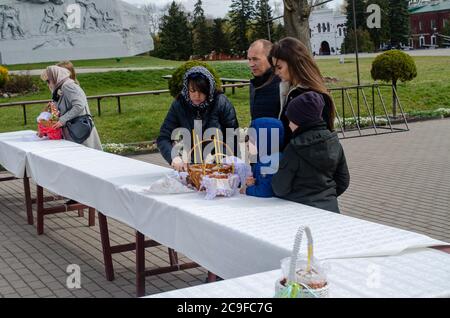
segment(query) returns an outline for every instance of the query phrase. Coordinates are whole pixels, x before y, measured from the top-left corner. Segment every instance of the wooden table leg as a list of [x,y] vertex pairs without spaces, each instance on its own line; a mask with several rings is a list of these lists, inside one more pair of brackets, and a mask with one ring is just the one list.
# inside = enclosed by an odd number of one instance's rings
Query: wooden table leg
[[114,272],[112,260],[112,254],[110,242],[109,235],[107,220],[106,216],[100,212],[98,212],[99,225],[101,238],[101,241],[103,253],[105,269],[106,278],[109,282],[114,280]]
[[94,208],[90,208],[88,209],[89,217],[89,227],[91,227],[95,226],[95,214],[96,210]]
[[171,266],[178,265],[178,256],[176,251],[172,249],[169,248],[168,250],[170,263]]
[[37,188],[37,234],[41,236],[44,232],[44,202],[43,189],[42,187],[38,185]]
[[33,215],[32,210],[32,203],[30,187],[29,178],[26,176],[24,176],[23,181],[25,197],[26,210],[27,216],[27,220],[29,225],[33,225],[34,223]]
[[433,249],[435,249],[445,253],[450,254],[450,246],[436,246],[438,247],[433,247]]
[[216,282],[217,280],[217,276],[214,274],[208,271],[208,278],[207,278],[209,283]]
[[84,210],[83,209],[79,209],[78,212],[78,216],[80,217],[84,217]]
[[145,239],[144,235],[137,231],[136,232],[136,291],[137,297],[141,297],[145,295],[145,248],[144,243]]

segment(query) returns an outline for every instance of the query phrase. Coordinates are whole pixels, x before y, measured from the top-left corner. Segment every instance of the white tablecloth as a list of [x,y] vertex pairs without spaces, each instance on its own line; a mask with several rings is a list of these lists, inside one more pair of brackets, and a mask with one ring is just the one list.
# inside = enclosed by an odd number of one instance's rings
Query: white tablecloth
[[[328,276],[330,297],[339,298],[357,297],[372,298],[389,298],[402,297],[406,298],[419,297],[450,297],[450,255],[438,251],[427,249],[416,251],[409,251],[397,256],[355,259],[330,260],[324,262],[328,268]],[[281,277],[281,270],[272,271],[209,284],[205,284],[189,288],[153,295],[145,298],[274,298],[274,291],[275,281]]]
[[28,130],[26,131],[22,131],[7,133],[0,133],[0,164],[17,178],[23,178],[25,175],[27,160],[26,153],[35,152],[40,152],[55,149],[63,148],[84,147],[75,143],[63,140],[52,141],[52,140],[38,138],[35,131]]
[[[290,254],[295,233],[300,225],[309,225],[313,232],[316,257],[329,263],[331,267],[329,276],[333,297],[377,297],[448,296],[450,290],[449,255],[435,251],[412,251],[396,257],[404,250],[446,244],[426,236],[348,217],[277,199],[263,199],[241,196],[206,201],[203,194],[196,193],[177,195],[149,195],[142,191],[171,170],[139,161],[98,151],[67,141],[37,140],[33,131],[0,134],[0,163],[17,177],[23,177],[26,168],[29,175],[40,185],[54,192],[93,207],[169,247],[174,248],[213,272],[225,278],[230,278],[267,271],[279,268],[279,261]],[[238,280],[237,287],[230,293],[229,297],[272,297],[275,278],[280,275],[276,271]],[[370,275],[380,270],[381,284],[372,282],[373,288],[366,288],[371,279]],[[242,288],[241,280],[251,282],[248,288]],[[217,284],[234,284],[232,280]],[[259,283],[264,284],[248,294]],[[215,294],[209,290],[203,297]]]
[[36,183],[45,188],[60,195],[67,197],[94,208],[109,216],[126,224],[136,229],[135,215],[137,211],[128,207],[134,202],[125,201],[118,193],[118,189],[124,184],[132,182],[139,182],[143,179],[152,183],[171,170],[136,160],[84,147],[65,149],[54,149],[43,152],[28,154],[29,168],[29,174]]
[[[423,235],[361,220],[278,199],[260,199],[252,197],[239,196],[234,198],[205,201],[200,193],[175,196],[150,196],[124,187],[120,193],[125,196],[124,201],[133,203],[127,207],[135,211],[134,217],[137,229],[143,233],[148,233],[159,242],[177,249],[209,270],[224,278],[232,278],[272,270],[279,267],[279,259],[290,256],[296,232],[300,226],[307,225],[311,228],[314,238],[315,256],[320,259],[350,258],[395,255],[407,249],[447,244]],[[303,244],[303,253],[306,254],[306,244]]]
[[28,154],[31,175],[38,184],[52,191],[93,207],[107,215],[121,221],[157,241],[182,253],[223,278],[232,278],[272,270],[279,267],[279,260],[290,255],[295,234],[300,225],[307,225],[311,227],[315,241],[316,258],[329,259],[396,255],[406,249],[440,245],[444,243],[423,235],[365,221],[274,198],[264,199],[242,196],[218,199],[211,201],[204,200],[204,194],[195,193],[178,195],[148,195],[142,190],[171,170],[154,165],[82,147],[62,150],[58,149]]

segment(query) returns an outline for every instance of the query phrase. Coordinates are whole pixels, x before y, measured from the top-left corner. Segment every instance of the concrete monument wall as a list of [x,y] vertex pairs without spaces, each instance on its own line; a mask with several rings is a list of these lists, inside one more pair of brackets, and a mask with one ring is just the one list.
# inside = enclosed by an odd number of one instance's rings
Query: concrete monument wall
[[147,52],[153,49],[153,42],[149,31],[147,17],[137,8],[120,0],[0,0],[0,64],[14,64],[68,60],[105,58],[131,56]]

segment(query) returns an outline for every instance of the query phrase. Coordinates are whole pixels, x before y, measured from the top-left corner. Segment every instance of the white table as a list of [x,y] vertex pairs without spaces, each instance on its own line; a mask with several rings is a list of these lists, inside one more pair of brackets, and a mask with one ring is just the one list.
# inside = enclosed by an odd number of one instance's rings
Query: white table
[[[109,281],[114,280],[114,273],[112,259],[112,254],[135,250],[137,249],[137,264],[143,264],[144,258],[144,247],[151,247],[161,244],[153,240],[145,242],[142,233],[136,233],[136,243],[111,246],[110,244],[107,221],[106,217],[111,217],[135,229],[137,228],[135,215],[139,212],[129,207],[134,203],[129,201],[118,193],[118,189],[125,184],[137,182],[144,179],[152,183],[171,170],[129,158],[103,152],[85,147],[64,150],[56,149],[38,153],[29,153],[28,158],[31,175],[38,185],[58,194],[71,198],[87,206],[95,208],[99,213],[99,222],[105,266],[106,276]],[[154,274],[199,266],[195,263],[189,263],[178,266],[177,256],[173,249],[169,249],[170,260],[171,266],[155,270]],[[38,209],[38,228],[42,223],[39,217],[40,213]],[[146,231],[147,236],[152,237],[151,232]]]
[[290,255],[295,234],[300,225],[311,226],[315,241],[316,257],[322,260],[359,258],[396,255],[407,249],[444,245],[446,244],[423,235],[320,210],[310,207],[277,199],[263,199],[242,196],[206,201],[203,194],[161,195],[150,195],[143,192],[144,188],[163,176],[171,170],[131,159],[108,154],[87,148],[61,150],[56,149],[28,155],[31,175],[36,182],[48,189],[93,207],[137,230],[137,259],[138,291],[142,292],[145,275],[143,263],[143,234],[166,246],[181,252],[202,266],[226,279],[272,270],[279,267],[279,260]]
[[[136,186],[125,186],[118,193],[128,202],[129,214],[134,216],[135,224],[138,231],[149,235],[162,244],[173,247],[212,272],[226,279],[272,270],[279,266],[279,260],[290,255],[295,235],[300,226],[308,225],[313,233],[316,256],[319,260],[396,255],[407,249],[443,245],[447,244],[423,235],[353,218],[274,198],[270,199],[262,199],[244,196],[206,201],[201,194],[165,195],[148,195],[138,190]],[[166,231],[170,227],[175,231]],[[305,244],[302,251],[306,252]]]
[[[402,253],[396,256],[369,258],[333,260],[323,262],[328,268],[329,296],[333,298],[413,298],[450,297],[450,255],[432,249],[422,249]],[[145,298],[273,298],[275,293],[275,282],[282,277],[281,269],[253,275],[167,292],[149,296]]]
[[32,225],[34,223],[32,211],[32,204],[37,202],[36,200],[31,198],[29,179],[26,172],[27,170],[27,154],[33,152],[40,152],[52,149],[59,149],[78,148],[82,146],[75,143],[63,140],[51,141],[53,140],[42,139],[38,138],[35,131],[28,130],[24,131],[21,131],[5,133],[0,133],[0,164],[15,177],[3,178],[0,181],[6,181],[18,178],[23,178],[26,211],[28,224]]
[[48,150],[66,148],[79,148],[84,146],[65,140],[55,140],[41,139],[37,136],[35,131],[28,130],[26,131],[22,131],[7,133],[0,133],[0,164],[17,178],[24,178],[26,175],[27,154],[34,152],[44,152]]

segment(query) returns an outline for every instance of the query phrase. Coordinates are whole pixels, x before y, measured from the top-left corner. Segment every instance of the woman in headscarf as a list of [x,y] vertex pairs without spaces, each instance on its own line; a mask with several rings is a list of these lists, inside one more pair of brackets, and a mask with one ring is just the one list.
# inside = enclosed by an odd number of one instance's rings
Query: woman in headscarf
[[[52,93],[52,100],[56,105],[60,113],[59,121],[52,128],[62,128],[64,139],[72,141],[70,134],[66,125],[66,123],[79,116],[90,114],[87,98],[83,90],[70,78],[71,74],[69,70],[58,66],[49,66],[41,75],[41,79],[47,82],[49,88]],[[100,139],[97,131],[94,125],[90,135],[82,144],[88,147],[100,150],[102,150]]]
[[205,67],[198,66],[192,68],[185,73],[183,80],[183,89],[179,96],[174,100],[168,113],[160,129],[160,134],[157,140],[157,144],[160,151],[165,160],[175,169],[179,171],[185,169],[185,164],[180,156],[172,156],[173,143],[172,136],[173,131],[178,128],[184,128],[191,132],[194,128],[194,124],[197,120],[202,121],[202,134],[209,128],[218,128],[226,137],[226,129],[229,128],[237,129],[239,126],[234,107],[225,95],[216,89],[216,83],[213,76]]

